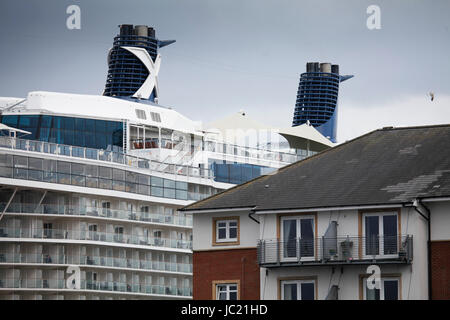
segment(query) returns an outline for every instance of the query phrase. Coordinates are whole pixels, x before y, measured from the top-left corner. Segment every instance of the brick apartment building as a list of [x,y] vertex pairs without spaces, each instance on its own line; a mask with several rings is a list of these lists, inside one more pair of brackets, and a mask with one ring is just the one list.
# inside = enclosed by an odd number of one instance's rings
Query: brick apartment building
[[[400,128],[385,128],[374,131],[281,169],[275,174],[262,176],[181,209],[194,213],[193,298],[198,299],[383,299],[389,300],[450,299],[450,125]],[[380,287],[373,289],[366,287],[367,267],[377,265],[381,269]]]
[[257,261],[256,235],[259,231],[258,225],[245,214],[235,210],[231,216],[226,212],[219,211],[204,215],[205,219],[197,219],[193,229],[201,230],[193,241],[193,277],[198,280],[193,283],[193,298],[199,300],[233,299],[246,300],[258,300],[260,296],[260,284],[259,267]]
[[439,241],[437,242],[432,242],[431,247],[431,251],[432,255],[431,259],[432,273],[432,299],[450,299],[450,275],[448,270],[450,263],[450,241]]
[[222,250],[216,250],[205,252],[195,252],[193,260],[193,264],[196,266],[193,272],[193,276],[197,279],[202,279],[202,281],[197,282],[193,288],[193,293],[194,299],[206,300],[215,299],[219,293],[216,286],[221,286],[226,290],[227,284],[236,284],[236,298],[242,300],[258,300],[260,297],[260,287],[259,267],[257,263],[257,253],[256,248],[248,248],[246,249]]

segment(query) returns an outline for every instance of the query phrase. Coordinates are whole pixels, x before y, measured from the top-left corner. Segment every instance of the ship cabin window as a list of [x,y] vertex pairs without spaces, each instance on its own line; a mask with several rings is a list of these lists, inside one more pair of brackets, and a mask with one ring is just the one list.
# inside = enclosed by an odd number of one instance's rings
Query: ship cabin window
[[154,112],[150,112],[152,120],[153,121],[157,122],[161,122],[161,118],[159,113]]
[[117,242],[123,242],[124,240],[123,236],[124,234],[124,227],[122,226],[115,226],[114,229],[114,241]]
[[135,109],[136,114],[137,118],[145,120],[147,119],[145,110],[139,109]]
[[140,125],[130,125],[129,137],[130,141],[130,145],[131,149],[150,149],[159,148],[159,128],[150,126]]
[[6,115],[1,117],[1,122],[13,127],[31,132],[31,134],[24,137],[24,139],[31,140],[35,140],[63,145],[69,145],[97,149],[101,149],[121,152],[123,145],[123,122],[119,121],[100,120],[59,116],[45,115]]

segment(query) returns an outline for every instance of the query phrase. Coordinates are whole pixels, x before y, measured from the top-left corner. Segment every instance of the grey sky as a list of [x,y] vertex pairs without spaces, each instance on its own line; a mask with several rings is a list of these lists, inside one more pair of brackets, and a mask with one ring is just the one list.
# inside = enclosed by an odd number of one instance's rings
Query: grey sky
[[[370,0],[321,1],[287,0],[268,1],[254,0],[135,0],[123,1],[101,0],[0,0],[0,96],[25,96],[28,91],[39,90],[75,93],[102,94],[107,71],[106,56],[120,24],[145,24],[155,27],[158,39],[176,39],[177,43],[161,49],[162,61],[160,75],[160,103],[174,108],[192,119],[207,121],[244,109],[255,118],[273,125],[291,125],[299,74],[305,71],[307,61],[339,63],[342,74],[355,74],[354,78],[341,85],[339,110],[346,114],[346,123],[366,120],[349,118],[347,104],[355,109],[387,105],[412,96],[425,96],[431,90],[435,92],[437,101],[441,96],[450,96],[450,0],[398,0],[394,1]],[[81,30],[67,30],[66,25],[66,7],[75,3],[81,7]],[[381,30],[369,30],[366,26],[366,9],[371,3],[381,7]],[[450,124],[450,117],[441,120]]]

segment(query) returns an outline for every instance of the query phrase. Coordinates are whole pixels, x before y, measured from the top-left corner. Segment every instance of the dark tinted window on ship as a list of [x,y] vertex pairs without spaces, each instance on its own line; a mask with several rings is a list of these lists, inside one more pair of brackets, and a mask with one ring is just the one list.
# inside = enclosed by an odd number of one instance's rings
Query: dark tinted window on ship
[[1,123],[16,128],[31,132],[31,134],[23,136],[24,139],[33,140],[37,140],[46,142],[84,147],[96,149],[101,149],[120,152],[123,147],[123,123],[118,121],[112,121],[89,119],[67,117],[43,115],[5,115],[1,117]]
[[272,172],[275,168],[250,164],[240,163],[227,163],[226,161],[218,160],[213,160],[209,159],[209,166],[213,173],[215,178],[214,179],[215,181],[234,184],[239,184],[243,183],[260,176]]
[[[140,194],[149,196],[170,198],[181,200],[193,200],[197,201],[210,196],[221,190],[208,186],[195,184],[182,181],[177,181],[114,168],[63,161],[38,158],[14,155],[0,154],[0,177],[57,183],[85,187],[106,189]],[[0,211],[3,205],[0,200]]]

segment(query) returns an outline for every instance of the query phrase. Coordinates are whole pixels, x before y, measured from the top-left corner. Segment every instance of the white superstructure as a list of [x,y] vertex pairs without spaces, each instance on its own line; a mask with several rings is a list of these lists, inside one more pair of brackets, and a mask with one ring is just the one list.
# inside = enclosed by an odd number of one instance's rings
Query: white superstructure
[[[305,127],[306,134],[296,136],[294,140],[305,145],[304,150],[289,150],[282,152],[230,140],[221,130],[226,129],[223,121],[221,128],[203,127],[202,123],[190,120],[174,110],[151,103],[141,103],[111,97],[47,92],[30,92],[26,99],[0,98],[2,133],[0,140],[0,299],[192,299],[192,216],[176,209],[209,196],[234,185],[270,171],[331,146],[328,140],[315,141],[309,135],[316,135],[314,127]],[[234,115],[245,119],[245,112]]]

